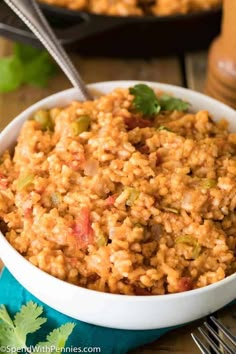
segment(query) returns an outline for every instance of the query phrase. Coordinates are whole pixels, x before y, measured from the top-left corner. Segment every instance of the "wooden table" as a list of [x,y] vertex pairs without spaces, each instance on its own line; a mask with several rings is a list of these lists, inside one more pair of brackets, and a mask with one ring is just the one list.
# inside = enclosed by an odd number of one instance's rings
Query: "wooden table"
[[[177,85],[186,85],[190,88],[203,92],[206,69],[206,53],[198,53],[196,54],[190,54],[185,56],[185,71],[178,58],[160,58],[149,60],[130,60],[99,58],[83,58],[73,55],[74,62],[79,69],[86,83],[102,81],[129,79],[153,81],[169,83]],[[50,81],[47,89],[41,89],[26,86],[13,93],[5,94],[0,94],[0,130],[18,114],[24,109],[36,101],[53,93],[70,87],[70,84],[62,73]],[[148,345],[132,352],[132,354],[199,354],[198,350],[194,345],[190,335],[192,331],[196,332],[198,327],[203,321],[197,321],[192,324],[171,332],[153,344]],[[232,305],[226,309],[218,312],[218,317],[231,329],[236,333],[236,305]],[[0,39],[0,57],[11,53],[11,43],[3,39]]]

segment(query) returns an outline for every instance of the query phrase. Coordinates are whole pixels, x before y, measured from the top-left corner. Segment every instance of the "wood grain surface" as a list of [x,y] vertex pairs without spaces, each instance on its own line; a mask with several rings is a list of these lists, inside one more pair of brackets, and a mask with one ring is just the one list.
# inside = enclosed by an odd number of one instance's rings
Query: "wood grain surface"
[[[137,80],[156,81],[181,85],[181,73],[178,58],[164,58],[148,60],[139,60],[95,58],[82,58],[76,55],[72,55],[73,62],[80,72],[85,82],[87,83],[117,80]],[[18,90],[12,93],[4,94],[0,94],[0,130],[23,110],[33,103],[49,95],[71,87],[71,86],[64,74],[61,73],[51,80],[47,88],[42,89],[33,87],[25,86]],[[7,55],[11,52],[12,44],[4,39],[0,39],[0,57]]]
[[[178,85],[182,84],[181,70],[177,58],[164,58],[148,60],[129,60],[98,58],[84,58],[74,55],[72,57],[75,64],[80,71],[84,79],[87,83],[100,81],[129,79],[157,81]],[[25,86],[15,92],[7,94],[0,94],[0,130],[25,108],[42,98],[59,91],[70,87],[70,83],[61,72],[59,75],[50,81],[49,86],[45,89],[34,88],[29,86]],[[145,346],[129,353],[132,354],[198,354],[199,352],[195,346],[190,336],[190,332],[197,332],[197,328],[203,321],[197,321],[192,324],[173,331],[164,336],[155,343]],[[206,53],[186,55],[186,69],[188,85],[192,88],[199,91],[203,90],[206,67]],[[236,304],[218,312],[218,317],[232,330],[236,333]],[[0,38],[0,56],[8,55],[11,51],[12,43]]]
[[199,53],[187,54],[185,57],[186,69],[187,81],[188,87],[196,91],[203,92],[204,92],[204,88],[206,75],[207,67],[207,52],[201,52]]

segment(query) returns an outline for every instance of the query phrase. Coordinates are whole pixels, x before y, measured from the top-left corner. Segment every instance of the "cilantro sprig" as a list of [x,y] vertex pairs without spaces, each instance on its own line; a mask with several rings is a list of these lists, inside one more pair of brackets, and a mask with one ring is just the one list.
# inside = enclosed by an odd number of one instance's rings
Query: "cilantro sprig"
[[[10,316],[5,306],[3,304],[0,308],[0,346],[6,346],[14,348],[20,348],[27,351],[27,336],[38,331],[41,327],[48,319],[42,316],[43,310],[44,309],[31,301],[22,306],[19,312],[16,313],[13,319]],[[41,342],[35,345],[37,349],[37,353],[41,353],[45,352],[45,347],[53,346],[55,349],[55,353],[64,348],[69,337],[75,327],[75,323],[67,323],[54,330],[46,336],[46,342]]]
[[157,98],[154,91],[148,86],[144,84],[138,84],[129,89],[130,93],[135,96],[134,97],[133,104],[135,108],[138,112],[142,112],[144,115],[151,116],[160,112],[161,108],[161,107]]
[[30,84],[35,86],[44,87],[47,85],[49,79],[57,73],[57,67],[50,56],[46,51],[38,49],[25,45],[16,43],[14,46],[12,55],[7,57],[0,58],[0,92],[4,93],[16,90],[19,87],[24,84]]
[[159,97],[157,97],[153,89],[148,86],[144,84],[138,84],[128,90],[134,96],[133,103],[134,108],[137,112],[141,112],[145,116],[152,118],[155,114],[156,115],[161,111],[172,111],[176,110],[181,111],[185,111],[189,109],[190,104],[178,98],[173,97],[165,94]]
[[184,101],[181,99],[170,96],[166,94],[160,96],[159,101],[161,109],[161,110],[166,111],[175,111],[173,110],[182,111],[187,111],[190,105],[189,103]]
[[37,353],[45,353],[45,347],[51,347],[56,348],[61,350],[66,347],[65,346],[68,338],[72,332],[74,328],[75,325],[72,323],[68,323],[63,325],[59,328],[55,329],[46,337],[46,341],[45,342],[41,342],[36,345],[37,351]]

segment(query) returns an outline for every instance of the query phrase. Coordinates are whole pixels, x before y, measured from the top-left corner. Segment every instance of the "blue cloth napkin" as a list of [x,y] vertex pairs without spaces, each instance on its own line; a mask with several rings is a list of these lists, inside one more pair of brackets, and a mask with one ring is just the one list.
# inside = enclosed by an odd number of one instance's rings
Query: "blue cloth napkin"
[[106,328],[85,323],[71,318],[58,312],[45,304],[41,302],[20,285],[17,281],[5,267],[0,276],[0,304],[4,304],[7,308],[9,312],[13,314],[18,311],[22,305],[30,301],[32,301],[43,306],[44,310],[44,314],[49,320],[43,325],[41,330],[35,336],[31,336],[29,345],[33,345],[41,341],[45,341],[45,336],[52,330],[67,322],[74,322],[76,325],[67,343],[67,347],[86,348],[96,347],[100,348],[100,353],[105,354],[123,354],[144,344],[153,342],[171,329],[163,329],[139,331],[119,330]]

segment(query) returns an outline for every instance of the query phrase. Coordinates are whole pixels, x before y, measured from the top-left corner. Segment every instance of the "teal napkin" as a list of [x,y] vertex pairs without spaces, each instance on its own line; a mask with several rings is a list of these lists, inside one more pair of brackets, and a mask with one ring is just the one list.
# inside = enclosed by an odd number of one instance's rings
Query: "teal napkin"
[[45,340],[45,336],[52,330],[67,322],[74,322],[76,325],[67,343],[67,347],[79,347],[83,348],[87,347],[96,347],[100,348],[100,353],[105,354],[123,354],[131,350],[140,346],[154,341],[171,329],[163,329],[139,331],[135,331],[111,329],[85,323],[71,318],[58,312],[40,301],[23,288],[5,267],[0,276],[0,304],[4,304],[12,315],[19,310],[22,305],[32,300],[34,302],[43,306],[45,315],[49,319],[42,327],[35,337],[31,336],[29,345]]

